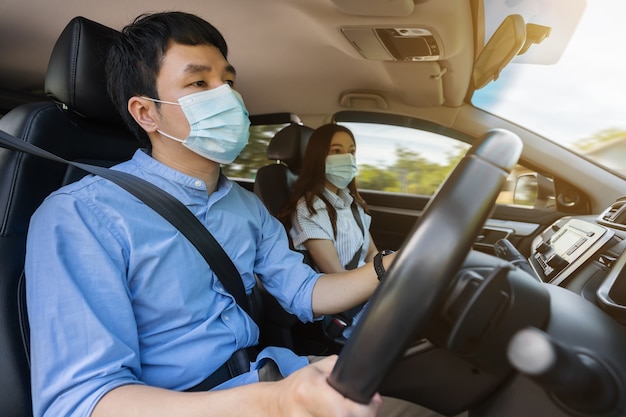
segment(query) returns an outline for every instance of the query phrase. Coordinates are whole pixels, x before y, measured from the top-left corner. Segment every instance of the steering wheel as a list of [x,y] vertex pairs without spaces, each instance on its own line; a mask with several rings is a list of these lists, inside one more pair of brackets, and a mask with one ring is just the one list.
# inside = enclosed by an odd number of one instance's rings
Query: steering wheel
[[385,278],[373,295],[361,319],[343,348],[328,381],[331,386],[348,398],[361,403],[368,403],[391,368],[400,358],[416,334],[420,334],[431,314],[435,311],[482,228],[510,172],[521,154],[522,146],[521,138],[511,132],[501,129],[493,129],[474,144],[432,198],[394,260]]

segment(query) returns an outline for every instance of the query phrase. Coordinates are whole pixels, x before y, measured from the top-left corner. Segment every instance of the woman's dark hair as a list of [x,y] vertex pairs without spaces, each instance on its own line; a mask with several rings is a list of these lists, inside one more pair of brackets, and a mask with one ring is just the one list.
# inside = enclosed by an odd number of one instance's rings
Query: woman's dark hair
[[[323,194],[326,179],[325,168],[326,158],[329,152],[331,142],[334,135],[339,132],[344,132],[350,136],[355,144],[354,135],[349,129],[343,126],[331,123],[318,127],[311,135],[308,142],[302,163],[301,171],[294,185],[287,201],[277,215],[278,219],[284,224],[288,231],[291,227],[291,219],[297,208],[299,199],[304,197],[308,209],[312,216],[316,213],[313,204],[316,197],[320,198],[327,207],[335,238],[337,234],[336,223],[337,216],[336,210]],[[366,203],[357,190],[356,177],[347,185],[350,193],[354,199],[365,211],[369,213]]]
[[221,33],[212,25],[198,16],[182,12],[161,12],[163,13],[144,14],[138,17],[115,38],[109,50],[105,66],[108,92],[114,105],[130,130],[134,133],[143,147],[151,147],[147,134],[135,121],[127,110],[128,100],[134,96],[146,96],[158,99],[156,84],[157,76],[161,68],[163,58],[171,42],[187,45],[212,45],[218,48],[226,59],[227,56],[227,45]]

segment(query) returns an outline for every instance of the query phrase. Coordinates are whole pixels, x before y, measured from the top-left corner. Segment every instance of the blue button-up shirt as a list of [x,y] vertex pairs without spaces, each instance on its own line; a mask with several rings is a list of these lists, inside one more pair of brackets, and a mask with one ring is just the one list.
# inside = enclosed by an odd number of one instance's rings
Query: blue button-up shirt
[[[35,416],[88,416],[99,399],[111,389],[125,384],[140,383],[182,391],[196,385],[223,364],[236,349],[258,344],[259,328],[235,302],[197,251],[178,230],[136,198],[112,183],[99,177],[89,176],[50,195],[33,216],[28,236],[26,262],[27,298],[31,333],[32,381]],[[133,159],[114,168],[143,178],[165,190],[184,203],[211,232],[233,261],[249,294],[255,283],[255,273],[284,308],[304,321],[312,321],[312,291],[319,275],[303,264],[301,254],[290,251],[284,227],[271,216],[256,196],[222,176],[216,191],[209,195],[203,182],[165,166],[138,150]],[[267,357],[273,358],[285,375],[307,364],[308,360],[282,348],[270,348],[261,352],[251,371],[223,384],[215,389],[258,381],[257,364]]]

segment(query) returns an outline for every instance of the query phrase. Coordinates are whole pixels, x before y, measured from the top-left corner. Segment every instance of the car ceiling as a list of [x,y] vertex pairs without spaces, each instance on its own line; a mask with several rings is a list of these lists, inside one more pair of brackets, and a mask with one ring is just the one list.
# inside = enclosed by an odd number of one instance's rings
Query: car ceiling
[[[470,0],[389,0],[382,2],[371,0],[201,0],[152,0],[148,1],[108,0],[5,0],[0,19],[0,55],[0,90],[5,94],[41,94],[47,61],[56,39],[70,19],[80,15],[117,29],[121,28],[139,14],[152,11],[179,10],[198,14],[212,23],[224,34],[229,46],[229,59],[238,71],[237,87],[241,92],[251,113],[288,112],[299,114],[326,114],[356,106],[386,111],[401,111],[405,107],[460,106],[467,94],[474,55],[474,39]],[[407,62],[367,60],[344,37],[340,29],[347,26],[398,27],[414,25],[435,29],[443,42],[444,58],[435,62]],[[393,14],[406,14],[408,9],[408,16],[385,16]]]

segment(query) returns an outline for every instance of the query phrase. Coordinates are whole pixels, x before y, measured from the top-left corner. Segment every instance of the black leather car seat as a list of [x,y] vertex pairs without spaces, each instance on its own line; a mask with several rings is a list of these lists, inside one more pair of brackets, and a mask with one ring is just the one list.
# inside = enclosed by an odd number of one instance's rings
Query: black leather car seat
[[307,144],[313,129],[306,126],[294,123],[287,126],[277,132],[268,145],[266,153],[268,159],[276,162],[258,169],[254,185],[254,191],[268,209],[271,214],[275,216],[285,203],[292,187],[300,171]]
[[[45,80],[45,91],[51,100],[18,106],[0,119],[0,129],[17,137],[67,159],[106,166],[129,159],[138,146],[138,142],[124,126],[107,95],[104,74],[104,56],[115,30],[78,16],[68,24],[55,44],[49,63]],[[0,411],[3,416],[28,417],[32,415],[30,391],[29,338],[25,304],[23,268],[26,236],[30,216],[47,195],[61,186],[81,177],[85,173],[78,169],[0,147]]]

